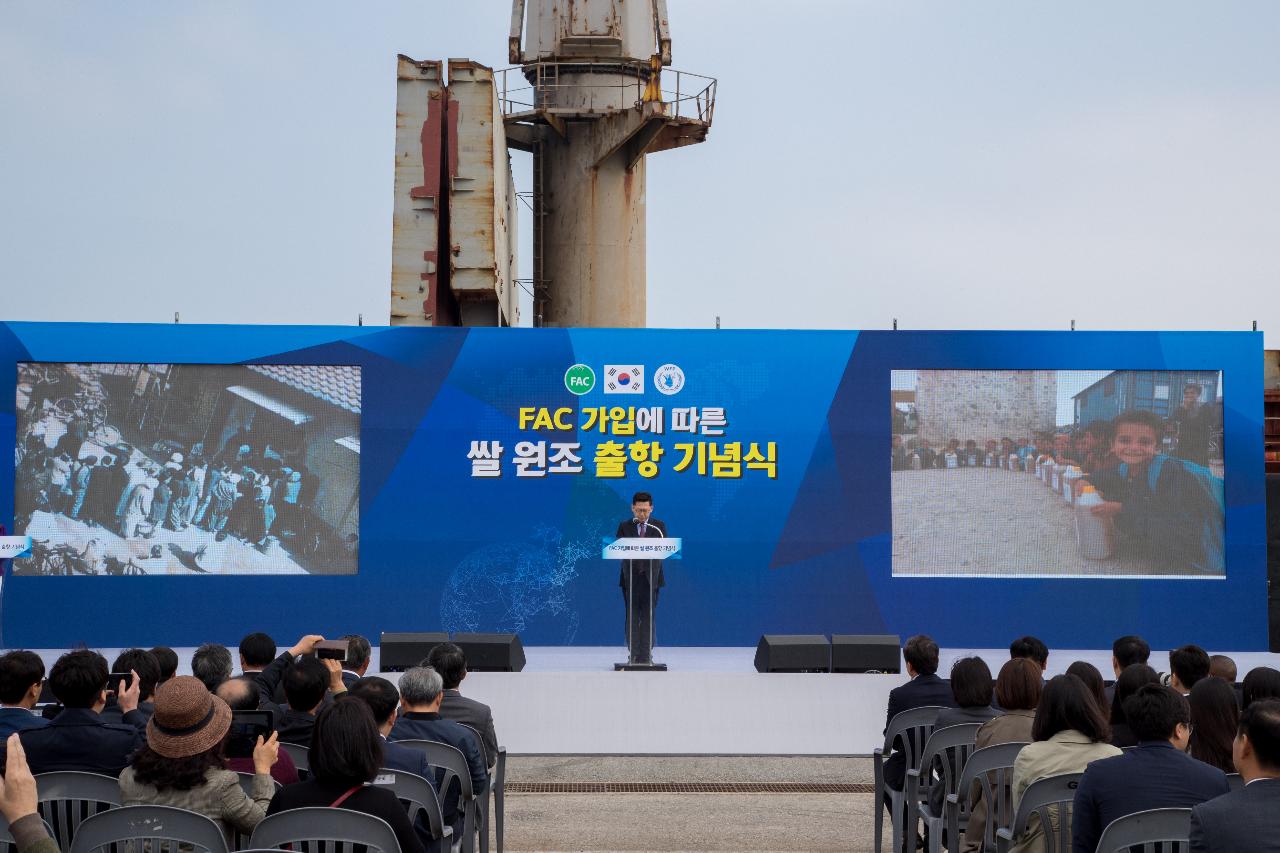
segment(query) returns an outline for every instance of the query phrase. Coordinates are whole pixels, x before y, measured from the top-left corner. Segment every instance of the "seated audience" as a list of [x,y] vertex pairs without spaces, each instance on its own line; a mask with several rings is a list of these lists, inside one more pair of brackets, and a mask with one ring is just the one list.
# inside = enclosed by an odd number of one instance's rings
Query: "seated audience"
[[229,650],[223,645],[212,643],[207,643],[200,646],[193,655],[192,662],[192,675],[202,682],[210,693],[215,692],[218,685],[232,676],[232,662]]
[[[388,740],[427,740],[445,743],[461,751],[467,760],[474,792],[478,795],[486,792],[488,778],[479,743],[474,733],[455,721],[442,719],[438,713],[443,694],[443,682],[439,674],[431,667],[415,667],[406,671],[399,680],[402,713],[388,736]],[[460,839],[463,815],[457,807],[461,791],[456,784],[445,791],[441,803],[445,821],[454,827],[454,839]],[[443,777],[442,769],[437,776],[437,790]]]
[[392,789],[371,785],[383,763],[382,742],[371,712],[365,702],[345,700],[332,703],[322,709],[315,721],[310,753],[311,779],[278,790],[267,809],[269,815],[295,808],[310,807],[339,807],[376,816],[390,824],[399,842],[401,853],[425,853],[423,844],[410,823],[406,811]]
[[249,675],[262,671],[276,658],[277,650],[274,640],[267,634],[259,632],[246,635],[241,641],[238,648],[240,665],[242,674]]
[[1232,658],[1228,656],[1220,654],[1210,655],[1210,676],[1222,679],[1229,683],[1235,683],[1237,679],[1237,668],[1236,664]]
[[1270,667],[1262,666],[1253,669],[1246,675],[1242,683],[1242,701],[1244,707],[1248,707],[1252,702],[1264,699],[1280,699],[1280,671]]
[[1241,715],[1238,732],[1234,742],[1234,763],[1245,783],[1244,788],[1194,806],[1191,813],[1190,846],[1192,853],[1240,853],[1244,851],[1272,851],[1280,847],[1280,700],[1260,699],[1246,707]]
[[[159,662],[150,651],[139,648],[126,649],[118,656],[110,668],[113,673],[135,672],[140,680],[139,699],[137,710],[148,721],[153,714],[153,700],[160,674]],[[111,696],[101,714],[103,720],[112,723],[123,723],[123,714],[114,696]]]
[[1067,668],[1067,672],[1081,679],[1091,693],[1104,717],[1109,716],[1110,704],[1106,696],[1105,685],[1101,674],[1097,668],[1085,661],[1075,661]]
[[293,647],[281,653],[262,670],[244,673],[252,677],[259,690],[262,707],[275,707],[288,701],[280,688],[285,673],[298,658],[312,654],[316,643],[323,641],[323,637],[319,635],[305,635]]
[[[1135,635],[1127,635],[1114,640],[1112,661],[1114,678],[1118,679],[1124,670],[1135,663],[1148,664],[1150,653],[1150,645],[1140,637]],[[1114,699],[1114,683],[1106,686],[1107,707],[1111,707]]]
[[325,702],[327,691],[344,692],[346,687],[342,684],[340,665],[335,661],[322,661],[315,658],[302,657],[285,671],[283,684],[288,706],[278,715],[277,728],[281,742],[310,746],[316,715]]
[[8,829],[18,853],[59,853],[59,845],[50,835],[45,823],[38,812],[38,795],[37,784],[26,759],[20,738],[16,732],[9,735],[5,744],[5,765],[0,777],[0,812],[8,825]]
[[[1121,751],[1109,743],[1110,733],[1109,726],[1088,689],[1080,679],[1072,674],[1053,677],[1045,686],[1032,727],[1033,742],[1023,748],[1016,759],[1012,776],[1012,807],[1015,813],[1024,792],[1035,781],[1053,775],[1081,772],[1094,760],[1120,755]],[[1042,853],[1046,850],[1045,833],[1038,815],[1032,817],[1026,834],[1013,849],[1014,853]],[[1056,833],[1064,821],[1070,824],[1071,816],[1055,808],[1047,810],[1052,831]]]
[[1049,651],[1045,644],[1037,638],[1032,636],[1026,636],[1013,641],[1010,646],[1010,658],[1024,658],[1033,660],[1039,665],[1042,671],[1047,670],[1047,662]]
[[993,683],[989,668],[982,658],[974,656],[959,659],[953,663],[950,675],[950,685],[954,706],[946,708],[939,713],[934,729],[965,723],[984,723],[994,718],[999,712],[991,706],[993,695]]
[[[993,684],[989,668],[982,658],[974,656],[959,659],[953,663],[950,676],[950,685],[955,707],[945,708],[939,713],[935,723],[935,731],[950,726],[971,723],[985,723],[1000,713],[991,706],[993,695]],[[931,807],[934,814],[942,814],[945,792],[942,785],[933,785],[929,790]],[[962,768],[955,768],[957,772]]]
[[435,786],[435,774],[431,771],[424,752],[389,741],[388,737],[398,718],[399,692],[391,682],[381,677],[372,676],[359,679],[349,688],[347,695],[362,700],[369,706],[383,742],[383,767],[415,774],[428,779]]
[[454,643],[441,643],[432,648],[425,663],[434,668],[441,676],[444,686],[444,693],[439,713],[443,717],[469,726],[480,733],[488,765],[491,769],[497,761],[498,745],[491,708],[485,704],[461,694],[459,688],[468,673],[466,657],[462,649]]
[[24,750],[33,773],[41,773],[59,770],[76,770],[116,776],[126,767],[132,754],[144,743],[143,730],[148,722],[137,711],[140,680],[134,672],[130,685],[117,696],[124,723],[120,724],[107,723],[99,716],[108,698],[108,671],[105,659],[95,651],[77,650],[62,655],[50,670],[49,681],[52,692],[65,709],[45,727],[28,729],[20,733]]
[[[954,701],[950,686],[935,674],[939,664],[939,647],[928,635],[917,635],[909,638],[904,645],[903,652],[907,673],[912,677],[909,682],[891,690],[889,695],[886,718],[886,731],[890,722],[897,714],[916,708],[934,706],[953,707]],[[887,784],[896,789],[902,789],[905,781],[905,757],[899,744],[895,742],[893,755],[889,756],[884,765],[884,777]]]
[[1073,853],[1094,853],[1103,830],[1114,820],[1141,811],[1162,808],[1188,808],[1229,792],[1224,772],[1185,754],[1190,732],[1190,711],[1187,701],[1173,689],[1159,685],[1145,685],[1125,702],[1125,714],[1140,744],[1120,756],[1095,761],[1085,769],[1074,798],[1072,822]]
[[[216,695],[224,701],[232,711],[253,711],[259,709],[259,695],[256,684],[249,678],[242,676],[227,680],[218,687]],[[289,753],[283,750],[278,750],[271,772],[272,777],[282,785],[292,784],[300,780],[298,771]],[[253,757],[227,757],[226,768],[238,772],[254,773]]]
[[120,775],[121,805],[167,805],[203,814],[218,823],[226,836],[233,830],[249,834],[263,818],[276,789],[270,774],[279,749],[275,733],[267,741],[258,737],[252,760],[254,774],[251,797],[242,789],[238,773],[225,767],[224,749],[233,713],[223,700],[211,694],[200,680],[190,676],[174,676],[156,691],[155,711],[147,727],[147,742]]
[[[996,702],[1004,712],[984,723],[976,734],[975,749],[1006,743],[1031,742],[1035,712],[1043,690],[1042,672],[1036,662],[1023,658],[1016,658],[1005,662],[996,680],[994,691]],[[987,803],[983,800],[979,789],[978,799],[973,806],[965,832],[962,853],[981,853],[988,813]]]
[[150,650],[155,657],[160,667],[160,676],[157,682],[157,686],[174,677],[179,661],[177,654],[173,649],[165,646],[157,646]]
[[1235,772],[1232,757],[1232,746],[1238,728],[1239,712],[1235,691],[1230,683],[1219,678],[1211,677],[1198,681],[1189,696],[1191,730],[1188,751],[1191,756],[1227,773]]
[[41,658],[33,652],[22,650],[13,650],[0,657],[0,737],[7,739],[9,735],[21,730],[44,727],[49,723],[34,711],[44,684],[45,667]]
[[347,654],[342,673],[342,679],[345,686],[350,690],[351,685],[365,675],[370,664],[371,656],[371,646],[369,640],[361,635],[350,634],[340,638],[348,643]]
[[1124,711],[1124,703],[1144,685],[1160,683],[1160,676],[1155,670],[1145,664],[1131,664],[1121,673],[1114,686],[1114,694],[1110,710],[1110,718],[1112,726],[1111,744],[1120,748],[1136,746],[1138,741],[1128,724]]
[[1169,652],[1170,672],[1170,680],[1169,685],[1184,696],[1188,695],[1197,681],[1209,676],[1210,662],[1207,652],[1198,646],[1187,645]]

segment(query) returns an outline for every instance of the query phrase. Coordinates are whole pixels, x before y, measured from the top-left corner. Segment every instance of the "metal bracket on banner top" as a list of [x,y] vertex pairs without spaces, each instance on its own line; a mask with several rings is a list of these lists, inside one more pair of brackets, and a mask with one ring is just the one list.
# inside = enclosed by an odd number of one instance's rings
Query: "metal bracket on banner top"
[[608,560],[630,560],[634,559],[651,560],[661,560],[674,557],[680,552],[682,540],[678,538],[624,537],[608,543],[603,547],[602,558]]
[[11,559],[26,556],[30,553],[32,542],[30,536],[0,536],[0,559]]

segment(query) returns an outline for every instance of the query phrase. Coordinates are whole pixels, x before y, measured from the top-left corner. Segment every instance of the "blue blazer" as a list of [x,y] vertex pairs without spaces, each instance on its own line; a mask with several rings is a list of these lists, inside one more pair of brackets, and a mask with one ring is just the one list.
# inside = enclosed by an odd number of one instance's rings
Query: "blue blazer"
[[[399,717],[388,737],[388,741],[407,740],[425,740],[444,743],[459,749],[466,758],[474,790],[478,796],[487,790],[488,777],[481,751],[474,734],[459,723],[441,718],[438,713],[422,712],[406,712]],[[459,819],[458,804],[461,792],[457,785],[453,785],[441,796],[441,805],[445,821],[455,825]],[[444,777],[442,768],[435,776],[437,792]]]
[[46,727],[49,722],[41,716],[24,708],[16,707],[0,708],[0,740],[6,739],[12,733],[29,729]]
[[145,744],[145,721],[136,710],[125,714],[123,724],[106,723],[92,709],[66,708],[46,726],[22,731],[20,737],[33,774],[62,770],[76,770],[116,776],[128,765],[133,754]]
[[[955,703],[949,682],[933,674],[921,674],[905,684],[893,689],[889,696],[886,719],[886,730],[892,718],[903,711],[932,706],[954,707]],[[887,783],[895,789],[902,789],[905,781],[905,757],[901,751],[903,747],[899,738],[894,745],[894,752],[885,763],[884,776]],[[924,748],[922,743],[916,749]]]
[[1190,847],[1192,853],[1238,853],[1245,850],[1261,853],[1273,853],[1280,850],[1280,809],[1275,808],[1280,799],[1280,779],[1257,779],[1240,790],[1193,807],[1191,816]]
[[1076,790],[1072,814],[1073,853],[1094,853],[1103,830],[1115,819],[1141,811],[1160,808],[1191,808],[1230,791],[1224,772],[1180,751],[1167,741],[1144,741],[1121,756],[1098,760],[1088,765]]

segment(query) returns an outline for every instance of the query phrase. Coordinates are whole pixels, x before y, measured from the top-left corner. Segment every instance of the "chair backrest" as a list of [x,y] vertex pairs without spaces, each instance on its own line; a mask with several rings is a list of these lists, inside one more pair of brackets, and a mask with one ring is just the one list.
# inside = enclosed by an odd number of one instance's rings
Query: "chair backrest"
[[[976,735],[981,723],[966,723],[933,730],[922,752],[920,764],[922,789],[926,790],[934,784],[940,784],[945,793],[955,793],[963,767],[969,756],[974,750]],[[939,775],[935,783],[932,776],[935,772]]]
[[[1019,838],[1025,834],[1032,815],[1039,815],[1044,834],[1046,853],[1068,853],[1071,849],[1070,810],[1082,773],[1069,773],[1050,776],[1037,780],[1027,787],[1020,800],[1012,826],[1015,838]],[[1051,812],[1059,825],[1055,833],[1052,826]]]
[[459,723],[465,728],[472,733],[479,747],[486,768],[492,767],[493,761],[493,757],[489,756],[487,747],[480,731],[475,727],[469,724],[463,723]]
[[309,763],[309,748],[302,745],[290,743],[280,742],[279,745],[280,750],[286,752],[290,757],[300,774],[300,778],[306,779],[310,774]]
[[218,824],[204,815],[168,806],[140,805],[118,807],[87,818],[78,826],[69,853],[113,853],[112,844],[132,841],[135,853],[147,850],[151,853],[177,853],[193,848],[211,853],[227,853],[226,841]]
[[100,774],[76,771],[55,771],[36,775],[38,810],[41,816],[51,828],[51,835],[58,843],[61,850],[69,851],[77,829],[83,821],[92,816],[121,805],[119,782],[117,778]]
[[1191,808],[1162,808],[1135,813],[1117,819],[1108,825],[1103,832],[1096,849],[1098,853],[1111,853],[1140,850],[1144,853],[1154,853],[1158,849],[1164,853],[1188,853],[1189,843]]
[[983,800],[987,803],[988,815],[985,826],[984,849],[994,844],[994,834],[997,827],[1010,824],[1013,818],[1012,799],[1012,778],[1013,766],[1019,752],[1027,744],[1023,742],[1010,742],[974,750],[965,762],[956,787],[961,814],[966,816],[971,812],[977,790],[981,790]]
[[434,840],[443,837],[443,819],[441,806],[436,792],[430,781],[416,774],[388,768],[382,768],[374,780],[374,786],[385,786],[391,789],[406,808],[410,822],[414,822],[421,812]]
[[[237,772],[242,790],[252,798],[255,774],[246,772]],[[280,790],[283,786],[278,780],[272,779],[275,790]]]
[[1237,791],[1243,789],[1245,784],[1241,774],[1237,773],[1227,773],[1227,779],[1230,791]]
[[903,750],[907,770],[919,766],[920,753],[935,724],[937,715],[943,710],[943,706],[926,706],[901,712],[893,717],[886,728],[883,753],[887,756],[893,751],[896,739]]
[[375,816],[345,808],[308,807],[279,812],[263,819],[257,826],[251,836],[250,847],[258,849],[279,849],[285,847],[310,853],[353,853],[355,847],[360,846],[383,853],[401,853],[401,848],[393,830],[387,822]]
[[456,778],[459,782],[463,799],[468,800],[474,797],[474,789],[467,760],[461,751],[451,745],[434,741],[412,739],[395,741],[400,745],[420,750],[427,755],[428,765],[445,769],[444,778],[441,782],[440,790],[443,796],[449,789]]

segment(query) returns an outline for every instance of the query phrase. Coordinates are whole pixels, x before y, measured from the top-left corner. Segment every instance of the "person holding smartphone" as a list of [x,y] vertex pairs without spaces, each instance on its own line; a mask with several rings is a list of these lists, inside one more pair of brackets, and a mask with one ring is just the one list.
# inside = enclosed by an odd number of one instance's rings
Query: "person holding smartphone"
[[222,699],[209,693],[201,681],[191,676],[177,676],[157,688],[154,713],[147,727],[147,743],[120,776],[121,805],[159,805],[172,806],[200,813],[219,823],[225,834],[232,829],[249,835],[264,816],[276,789],[270,773],[278,755],[278,737],[273,731],[268,738],[258,736],[252,752],[254,772],[251,794],[244,793],[237,773],[226,768],[225,748],[232,721],[232,711]]

